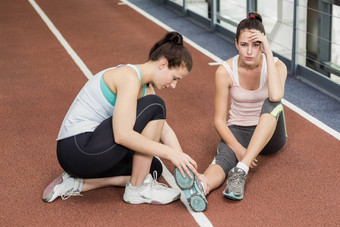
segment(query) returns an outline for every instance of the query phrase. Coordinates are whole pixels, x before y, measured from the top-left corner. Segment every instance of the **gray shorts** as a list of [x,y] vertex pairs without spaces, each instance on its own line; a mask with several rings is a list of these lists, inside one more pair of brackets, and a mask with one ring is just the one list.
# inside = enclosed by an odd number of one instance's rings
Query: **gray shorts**
[[[286,144],[287,138],[285,119],[282,102],[270,102],[268,98],[267,98],[262,106],[261,115],[264,113],[269,113],[275,116],[277,120],[277,125],[274,134],[270,140],[260,153],[261,154],[272,154],[277,152]],[[238,164],[238,160],[232,149],[221,139],[217,149],[217,154],[214,159],[212,163],[221,166],[227,176],[229,171]],[[241,145],[247,148],[256,127],[257,126],[244,126],[230,125],[229,128],[235,137]]]

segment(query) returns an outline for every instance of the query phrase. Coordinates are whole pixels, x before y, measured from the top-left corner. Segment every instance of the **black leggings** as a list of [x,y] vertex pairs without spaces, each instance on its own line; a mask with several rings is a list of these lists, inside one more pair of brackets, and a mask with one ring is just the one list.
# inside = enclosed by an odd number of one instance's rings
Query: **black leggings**
[[[88,132],[80,134],[61,140],[57,142],[57,155],[59,163],[64,170],[75,177],[86,178],[99,178],[117,176],[130,176],[132,171],[132,163],[134,151],[115,143],[112,125],[112,116],[102,122],[93,132]],[[145,127],[150,121],[155,120],[166,119],[166,109],[164,101],[159,97],[155,95],[147,95],[137,101],[137,111],[136,120],[134,128],[135,131],[141,133]],[[158,178],[162,173],[162,163],[154,156],[152,162],[150,169],[150,173],[157,171]]]

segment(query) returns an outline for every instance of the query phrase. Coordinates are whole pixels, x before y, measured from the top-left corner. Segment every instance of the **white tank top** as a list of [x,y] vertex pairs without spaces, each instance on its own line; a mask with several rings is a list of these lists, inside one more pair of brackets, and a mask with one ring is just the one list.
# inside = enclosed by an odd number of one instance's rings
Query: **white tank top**
[[[103,74],[107,71],[117,67],[113,67],[103,70],[92,77],[84,86],[78,94],[68,111],[63,121],[58,135],[57,140],[59,140],[73,136],[81,133],[88,132],[93,132],[99,124],[113,115],[114,103],[110,102],[105,96],[101,87],[101,81]],[[137,66],[129,64],[125,66],[129,66],[133,68],[137,71],[140,82],[141,80],[141,74]],[[114,93],[111,94],[115,95]]]
[[[268,97],[267,76],[267,67],[266,58],[264,54],[262,54],[263,58],[259,88],[256,90],[247,90],[241,87],[239,83],[238,66],[238,61],[239,55],[235,56],[232,61],[233,69],[230,68],[228,64],[224,61],[223,65],[227,70],[233,82],[233,84],[230,90],[231,101],[231,105],[229,113],[229,120],[227,121],[228,125],[251,126],[257,125],[264,100]],[[278,60],[275,56],[274,61],[275,62]]]

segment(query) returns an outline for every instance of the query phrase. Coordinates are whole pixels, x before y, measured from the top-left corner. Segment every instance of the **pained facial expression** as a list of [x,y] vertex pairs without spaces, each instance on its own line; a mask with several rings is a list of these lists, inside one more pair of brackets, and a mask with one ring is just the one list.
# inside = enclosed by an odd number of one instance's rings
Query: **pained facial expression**
[[235,44],[237,49],[239,53],[240,59],[244,64],[249,65],[255,65],[259,63],[260,62],[261,54],[261,43],[259,42],[251,42],[249,41],[249,37],[251,34],[248,29],[241,31],[238,41],[238,43],[235,39]]
[[159,75],[155,84],[157,88],[157,89],[170,88],[176,88],[177,83],[181,80],[186,76],[187,76],[189,72],[188,71],[186,67],[181,66],[181,67],[169,69],[166,63],[165,67],[162,67]]

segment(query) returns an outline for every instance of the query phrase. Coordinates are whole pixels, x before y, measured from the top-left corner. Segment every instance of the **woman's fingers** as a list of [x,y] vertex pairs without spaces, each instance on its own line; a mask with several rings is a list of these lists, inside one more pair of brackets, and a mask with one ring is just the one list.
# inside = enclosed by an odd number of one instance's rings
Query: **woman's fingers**
[[183,178],[185,178],[185,174],[182,168],[182,166],[177,166],[177,167],[179,170]]
[[[179,170],[182,176],[185,177],[185,173],[191,178],[195,177],[191,174],[198,175],[197,168],[197,163],[188,155],[184,153],[180,153],[179,157],[178,155],[179,160],[178,160],[177,164],[174,163]],[[193,173],[190,173],[190,169],[191,171]]]
[[197,169],[196,166],[198,165],[194,165],[190,163],[187,163],[189,164],[184,164],[186,165],[182,166],[183,169],[190,178],[191,178],[195,177],[191,174],[195,174],[194,175],[198,176],[198,173],[196,169]]
[[197,171],[197,167],[196,167],[192,165],[190,166],[189,166],[191,171],[192,171],[194,175],[198,176],[199,173]]
[[256,159],[255,158],[251,164],[251,168],[253,168],[257,167],[257,164],[258,160]]
[[191,165],[192,164],[195,169],[196,172],[197,167],[198,167],[196,162],[192,159],[190,161]]
[[[185,165],[181,168],[183,168],[187,175],[191,178],[193,178],[193,176],[190,172],[187,166],[188,165]],[[191,168],[190,169],[192,172]],[[185,176],[184,175],[184,177],[185,177]]]
[[259,31],[255,30],[250,30],[251,34],[249,37],[249,40],[254,41],[258,41],[263,42],[265,38],[265,35]]

